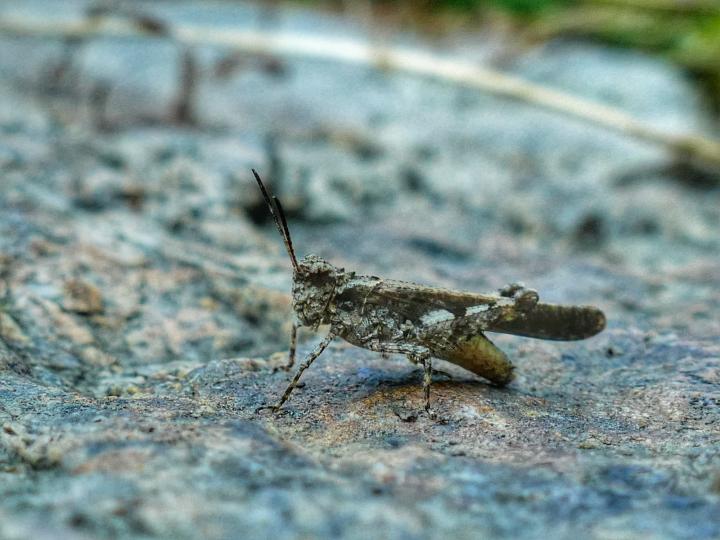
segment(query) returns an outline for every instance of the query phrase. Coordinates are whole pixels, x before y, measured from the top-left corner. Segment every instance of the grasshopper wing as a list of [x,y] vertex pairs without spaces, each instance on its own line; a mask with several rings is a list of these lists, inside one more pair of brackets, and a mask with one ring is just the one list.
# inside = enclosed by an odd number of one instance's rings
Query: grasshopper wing
[[409,320],[415,325],[428,327],[437,324],[443,325],[453,321],[457,324],[462,320],[468,323],[474,320],[478,331],[486,331],[553,340],[578,340],[588,338],[602,331],[605,326],[605,316],[599,309],[589,306],[568,306],[531,302],[518,302],[514,298],[491,294],[482,294],[427,286],[414,283],[363,276],[351,283],[352,296],[356,302],[361,299],[363,307],[385,307],[400,323]]
[[[375,330],[379,340],[404,341],[427,349],[436,357],[454,363],[499,385],[505,385],[513,379],[513,367],[507,356],[482,334],[483,321],[466,318],[467,310],[474,307],[485,312],[510,309],[514,300],[500,296],[482,295],[420,285],[413,283],[364,276],[360,276],[348,283],[337,299],[338,308],[346,311],[345,320],[353,320],[353,331],[340,335],[352,343],[356,338],[355,334],[359,328],[364,334],[374,329],[364,327],[367,320],[381,321],[380,328]],[[470,322],[470,327],[465,325],[455,326],[462,322]],[[407,335],[408,321],[413,332]],[[402,337],[396,335],[399,330]]]
[[340,299],[346,298],[361,302],[364,307],[386,307],[391,313],[404,321],[408,320],[416,324],[426,323],[434,318],[444,319],[464,316],[468,307],[479,305],[493,306],[503,298],[499,296],[478,294],[422,285],[414,283],[368,276],[360,276],[349,283]]
[[[536,294],[532,299],[480,294],[420,285],[413,283],[366,276],[359,276],[349,282],[337,298],[338,308],[355,317],[354,329],[361,327],[369,314],[382,312],[383,326],[391,325],[395,329],[403,328],[409,320],[415,330],[414,341],[430,350],[434,356],[454,363],[499,385],[505,385],[513,379],[513,366],[507,356],[483,335],[484,330],[539,338],[561,340],[581,339],[596,334],[604,327],[605,319],[601,311],[591,307],[559,306],[538,303]],[[344,337],[353,343],[353,337],[348,335]],[[364,327],[365,332],[372,330]]]

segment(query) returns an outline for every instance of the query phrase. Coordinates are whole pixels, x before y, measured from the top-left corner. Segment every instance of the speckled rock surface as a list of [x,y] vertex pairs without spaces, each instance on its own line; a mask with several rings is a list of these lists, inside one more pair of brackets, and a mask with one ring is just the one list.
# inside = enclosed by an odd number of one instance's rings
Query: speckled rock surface
[[[659,150],[531,107],[412,77],[308,60],[240,58],[241,69],[218,77],[223,51],[201,49],[193,125],[178,125],[171,105],[177,94],[178,49],[163,40],[61,42],[0,36],[0,165],[0,538],[438,538],[717,538],[720,533],[720,209],[717,177],[680,167]],[[369,274],[486,292],[518,279],[537,289],[544,301],[598,305],[608,314],[608,330],[591,340],[566,344],[492,335],[517,365],[515,382],[501,390],[447,363],[433,386],[434,421],[422,413],[421,372],[401,357],[386,358],[336,341],[315,364],[281,414],[254,411],[278,398],[291,375],[275,369],[285,362],[289,324],[290,267],[249,174],[250,166],[265,172],[288,208],[296,249]],[[691,84],[670,66],[651,58],[585,44],[555,43],[503,61],[505,68],[538,81],[622,106],[646,119],[677,130],[712,131],[712,120]],[[246,6],[164,3],[152,8],[167,20],[258,25],[263,12]],[[362,33],[350,23],[324,15],[287,10],[272,22],[289,30]],[[455,43],[446,47],[491,62],[502,45],[484,36],[466,36],[468,47]],[[22,9],[34,16],[51,16],[54,3],[22,2]],[[320,335],[301,333],[300,354],[308,353]],[[62,17],[76,16],[85,4],[67,2]],[[107,90],[101,112],[93,100],[97,85]],[[0,13],[21,9],[7,1]]]

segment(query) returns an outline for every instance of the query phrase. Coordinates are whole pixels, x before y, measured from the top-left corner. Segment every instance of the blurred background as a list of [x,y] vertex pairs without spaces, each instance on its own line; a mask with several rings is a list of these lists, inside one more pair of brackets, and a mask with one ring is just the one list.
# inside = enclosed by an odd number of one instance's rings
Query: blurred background
[[[357,270],[463,288],[492,289],[514,280],[529,281],[553,301],[645,302],[647,295],[614,281],[619,272],[667,283],[677,273],[718,250],[718,161],[694,161],[687,145],[699,141],[716,153],[720,10],[716,2],[663,0],[374,2],[92,2],[4,1],[0,14],[2,161],[3,251],[28,261],[37,270],[46,266],[48,283],[31,288],[47,300],[61,303],[67,282],[77,279],[101,290],[112,324],[89,329],[104,336],[107,350],[134,364],[170,357],[272,352],[282,346],[288,315],[289,267],[249,172],[255,166],[284,202],[299,253],[316,252]],[[145,290],[148,268],[169,282]],[[28,250],[38,234],[58,249]],[[471,80],[450,73],[467,67],[484,69]],[[393,53],[420,54],[419,68]],[[451,71],[434,69],[433,59],[445,60]]]
[[[720,3],[713,0],[523,0],[215,2],[180,0],[96,2],[83,0],[3,0],[0,4],[0,365],[41,386],[19,384],[14,418],[21,417],[52,393],[83,407],[117,398],[142,418],[167,405],[169,418],[224,420],[244,415],[282,389],[285,373],[267,374],[284,359],[289,331],[291,267],[249,170],[254,166],[284,203],[298,256],[313,252],[357,272],[467,290],[491,291],[518,280],[538,290],[543,301],[598,305],[608,314],[608,331],[588,343],[560,344],[493,336],[511,358],[519,358],[518,381],[508,395],[480,383],[445,388],[466,400],[447,427],[429,427],[435,442],[463,427],[481,425],[483,434],[517,431],[487,440],[470,431],[464,453],[534,459],[549,446],[575,457],[539,470],[544,475],[578,460],[579,483],[619,486],[632,472],[620,457],[617,476],[588,473],[597,463],[575,455],[589,433],[599,433],[586,448],[611,448],[603,459],[632,455],[651,470],[622,486],[632,500],[652,501],[629,518],[634,531],[665,533],[670,522],[697,539],[717,533],[717,508],[704,498],[717,467],[708,449],[717,444],[718,378],[720,251]],[[357,381],[349,402],[334,402],[340,419],[365,418],[356,395],[375,396],[389,378],[415,389],[412,367],[346,351],[309,386],[331,388]],[[601,520],[621,506],[597,504],[595,490],[552,499]],[[652,498],[667,471],[669,491],[680,485],[699,498],[693,514]],[[76,527],[102,532],[138,531],[128,515],[152,531],[158,515],[139,517],[132,510],[111,517],[123,526],[93,529],[81,518]],[[197,485],[237,489],[221,467],[216,476],[177,478],[178,493]],[[543,506],[524,523],[535,537],[564,520]],[[521,393],[531,407],[557,407],[527,428],[515,407]],[[57,519],[95,497],[78,482],[78,498],[50,507]],[[39,431],[64,419],[69,407],[50,419],[41,410],[32,422]],[[161,534],[198,532],[174,516]],[[410,426],[393,444],[426,446]],[[507,473],[519,491],[537,489],[532,477]],[[372,436],[362,430],[333,439],[332,446]],[[24,486],[2,499],[8,518]],[[241,512],[221,514],[230,536]],[[296,405],[333,397],[299,392]],[[483,413],[470,413],[478,395],[489,396]],[[387,440],[370,438],[365,448],[394,448]],[[667,450],[672,472],[652,460]],[[318,337],[310,332],[301,335],[301,353]],[[653,432],[643,443],[628,438],[644,428]],[[502,530],[518,538],[509,512]],[[186,501],[212,527],[215,518]],[[462,509],[462,519],[491,519]],[[715,529],[699,526],[715,511]],[[113,501],[117,484],[101,484]],[[292,432],[301,447],[311,435]],[[389,411],[385,422],[410,417]],[[436,526],[436,514],[418,519]],[[271,477],[281,465],[261,469]],[[329,448],[314,440],[319,455]]]

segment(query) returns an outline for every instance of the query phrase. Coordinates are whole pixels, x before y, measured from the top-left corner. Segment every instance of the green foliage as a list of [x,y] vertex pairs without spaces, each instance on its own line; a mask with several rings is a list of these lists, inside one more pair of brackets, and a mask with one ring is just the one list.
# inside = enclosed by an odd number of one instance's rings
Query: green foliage
[[622,47],[640,49],[660,54],[684,67],[710,86],[712,98],[720,104],[720,0],[686,0],[679,2],[671,0],[440,0],[415,3],[417,7],[431,6],[434,11],[451,10],[455,13],[479,13],[500,15],[514,22],[519,36],[525,36],[533,40],[565,36],[586,37]]
[[[560,7],[566,3],[564,0],[492,0],[488,2],[498,9],[506,10],[506,11],[520,15],[532,15],[546,12],[552,8]],[[478,2],[481,3],[489,3],[487,2]]]
[[[538,41],[561,36],[588,38],[622,47],[640,49],[659,54],[684,67],[708,85],[711,90],[710,96],[720,107],[720,0],[450,0],[371,0],[373,5],[381,7],[377,13],[388,13],[395,9],[403,13],[410,23],[432,32],[450,31],[464,23],[473,24],[482,19],[502,21],[511,25],[518,40]],[[309,3],[343,6],[338,0],[304,0]]]
[[691,66],[702,68],[701,66],[714,67],[720,71],[720,15],[706,18],[700,21],[688,32],[679,41],[673,52],[676,59]]
[[487,9],[505,11],[513,14],[522,15],[531,15],[539,13],[556,6],[565,4],[568,0],[440,0],[436,1],[418,2],[435,10],[448,9],[458,11],[474,12]]

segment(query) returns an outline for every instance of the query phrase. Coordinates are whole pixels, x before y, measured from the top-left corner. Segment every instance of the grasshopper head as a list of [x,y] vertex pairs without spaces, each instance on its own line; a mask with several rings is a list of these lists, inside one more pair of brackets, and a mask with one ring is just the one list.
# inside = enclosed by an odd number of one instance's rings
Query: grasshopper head
[[330,322],[329,319],[333,311],[333,300],[337,286],[343,280],[345,273],[343,269],[338,268],[321,258],[314,255],[307,255],[299,261],[297,269],[294,273],[293,296],[293,307],[301,325],[313,327]]

